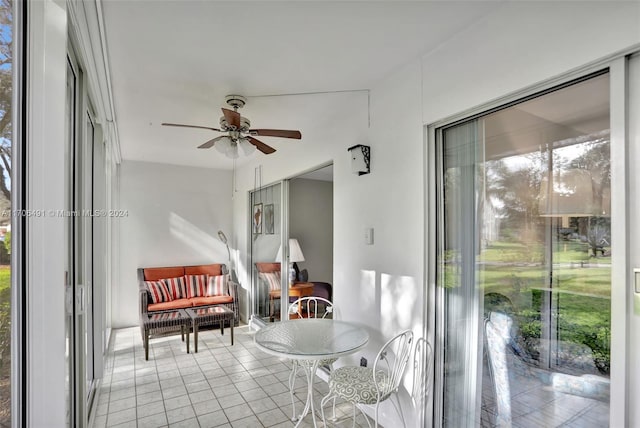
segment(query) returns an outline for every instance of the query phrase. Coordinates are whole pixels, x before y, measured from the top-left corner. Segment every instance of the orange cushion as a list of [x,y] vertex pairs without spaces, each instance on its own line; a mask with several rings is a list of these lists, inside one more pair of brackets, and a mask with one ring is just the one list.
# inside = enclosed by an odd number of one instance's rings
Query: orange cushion
[[192,299],[177,299],[168,302],[156,303],[152,303],[148,304],[148,312],[154,311],[176,309],[192,307]]
[[144,268],[144,281],[155,281],[167,278],[173,278],[180,277],[184,275],[184,267],[159,267],[155,268]]
[[193,306],[213,305],[215,304],[232,303],[234,299],[230,296],[211,296],[209,297],[196,297],[189,299],[193,304]]
[[222,264],[208,264],[210,265],[188,266],[184,266],[184,275],[199,275],[203,274],[212,275],[222,275]]
[[264,263],[260,262],[262,263],[257,263],[255,264],[258,271],[262,273],[275,272],[281,272],[280,263]]

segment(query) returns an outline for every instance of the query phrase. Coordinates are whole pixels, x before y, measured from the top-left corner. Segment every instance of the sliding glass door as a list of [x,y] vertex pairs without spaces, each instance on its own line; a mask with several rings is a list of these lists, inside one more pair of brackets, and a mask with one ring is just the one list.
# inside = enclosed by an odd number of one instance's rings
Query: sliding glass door
[[282,275],[281,261],[282,255],[281,247],[283,240],[287,235],[284,219],[283,187],[286,183],[277,183],[256,190],[250,193],[251,225],[250,237],[252,285],[253,295],[252,320],[262,322],[276,321],[281,319],[282,288],[283,278],[286,282],[286,274]]
[[66,335],[67,381],[66,390],[68,406],[67,420],[70,426],[80,427],[87,426],[92,401],[94,397],[97,380],[101,376],[103,348],[101,337],[103,313],[98,306],[105,301],[102,297],[106,287],[106,271],[105,258],[106,250],[105,233],[106,215],[105,148],[93,115],[85,76],[72,50],[69,50],[67,59],[66,130],[67,150],[66,181],[66,208],[60,215],[64,217],[66,232],[67,263],[66,274]]
[[608,426],[611,331],[611,258],[620,242],[612,242],[609,73],[601,72],[505,107],[437,130],[437,255],[437,334],[442,338],[438,345],[441,358],[436,376],[443,426],[558,426],[565,424],[589,426]]

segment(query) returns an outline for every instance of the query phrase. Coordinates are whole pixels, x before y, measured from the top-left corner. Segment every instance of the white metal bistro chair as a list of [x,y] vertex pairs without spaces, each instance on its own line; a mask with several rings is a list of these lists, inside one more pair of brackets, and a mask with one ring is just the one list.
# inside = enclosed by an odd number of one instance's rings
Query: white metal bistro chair
[[[290,304],[288,311],[290,319],[321,318],[332,318],[335,316],[333,303],[325,298],[310,296],[308,297],[302,297]],[[297,374],[300,367],[310,367],[314,365],[314,360],[292,360],[292,370],[290,374],[289,381],[290,392],[292,404],[292,421],[297,420],[295,408],[295,400],[294,393]],[[337,359],[335,358],[319,360],[318,367],[328,366],[332,369],[332,365]],[[312,382],[313,378],[307,381]]]
[[[329,379],[329,393],[321,400],[321,408],[324,425],[327,426],[324,411],[325,404],[330,400],[334,399],[334,420],[335,418],[335,399],[340,398],[353,404],[353,424],[355,428],[356,404],[375,405],[375,427],[378,428],[378,412],[380,403],[394,395],[398,390],[412,350],[413,334],[409,329],[395,336],[384,344],[378,353],[372,367],[349,366],[341,367],[332,372]],[[392,399],[391,401],[402,420],[403,426],[406,426],[397,395],[396,396],[397,405]],[[369,419],[365,413],[361,410],[370,428],[371,426]]]
[[431,346],[424,337],[416,339],[414,347],[413,372],[412,402],[415,409],[422,409],[427,398],[431,387],[430,382],[432,378],[432,350]]

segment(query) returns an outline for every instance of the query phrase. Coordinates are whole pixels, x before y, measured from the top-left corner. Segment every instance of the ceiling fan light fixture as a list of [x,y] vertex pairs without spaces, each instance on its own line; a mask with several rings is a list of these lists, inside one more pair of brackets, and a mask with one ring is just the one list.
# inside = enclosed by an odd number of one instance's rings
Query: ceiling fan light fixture
[[232,159],[236,159],[239,157],[238,148],[238,144],[234,142],[231,142],[229,148],[226,150],[225,155],[230,158]]
[[253,154],[256,150],[256,147],[245,139],[244,138],[240,140],[239,144],[245,156],[249,156]]
[[232,143],[231,144],[231,139],[228,137],[224,137],[216,143],[214,147],[221,153],[226,154],[227,152],[231,147]]

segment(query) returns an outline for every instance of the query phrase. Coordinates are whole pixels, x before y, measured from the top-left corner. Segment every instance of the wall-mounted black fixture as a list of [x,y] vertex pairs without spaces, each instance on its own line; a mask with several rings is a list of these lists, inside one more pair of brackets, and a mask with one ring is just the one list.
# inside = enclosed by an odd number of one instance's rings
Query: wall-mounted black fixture
[[362,145],[358,144],[347,149],[350,154],[351,160],[351,168],[353,173],[360,175],[362,175],[370,173],[370,146]]

